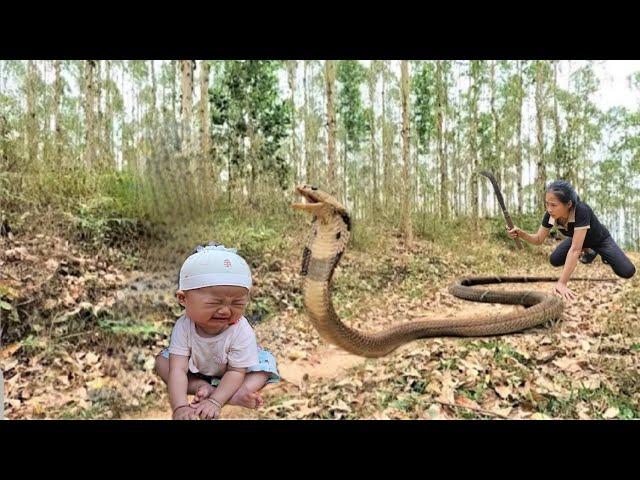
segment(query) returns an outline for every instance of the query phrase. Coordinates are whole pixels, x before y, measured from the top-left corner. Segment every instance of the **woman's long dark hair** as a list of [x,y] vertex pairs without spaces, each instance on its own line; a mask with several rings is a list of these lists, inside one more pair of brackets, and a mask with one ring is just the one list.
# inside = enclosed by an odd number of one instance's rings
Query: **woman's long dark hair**
[[580,198],[573,187],[568,181],[562,180],[557,180],[550,183],[547,187],[546,192],[554,194],[559,200],[561,202],[566,205],[571,201],[573,208],[580,200]]

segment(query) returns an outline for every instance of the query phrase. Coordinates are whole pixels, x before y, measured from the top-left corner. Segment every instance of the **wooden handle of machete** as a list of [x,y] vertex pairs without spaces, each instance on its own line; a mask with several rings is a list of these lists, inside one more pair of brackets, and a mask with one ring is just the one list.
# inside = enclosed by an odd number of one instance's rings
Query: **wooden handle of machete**
[[[507,223],[509,229],[513,229],[514,227],[514,225],[509,215],[507,214],[505,215]],[[517,236],[514,240],[518,249],[521,250],[523,249],[523,246],[519,238]]]

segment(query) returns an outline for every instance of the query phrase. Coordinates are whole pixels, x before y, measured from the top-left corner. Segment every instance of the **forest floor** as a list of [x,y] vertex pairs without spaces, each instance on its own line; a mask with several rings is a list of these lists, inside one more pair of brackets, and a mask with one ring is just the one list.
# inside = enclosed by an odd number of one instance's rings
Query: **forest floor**
[[[566,418],[640,418],[640,274],[629,280],[618,279],[599,257],[589,266],[579,264],[573,276],[613,279],[609,282],[571,282],[578,299],[565,303],[565,313],[560,320],[516,334],[481,338],[437,338],[414,341],[379,359],[366,359],[349,354],[323,341],[306,318],[301,299],[301,239],[292,234],[284,254],[266,253],[252,263],[255,285],[252,314],[248,316],[260,344],[276,356],[283,381],[264,389],[265,406],[255,411],[231,406],[223,408],[223,419],[327,419]],[[154,358],[166,345],[180,308],[174,298],[177,272],[170,269],[153,273],[131,268],[130,256],[114,249],[95,256],[61,237],[43,234],[0,239],[0,307],[4,341],[0,355],[5,384],[5,417],[10,418],[90,418],[167,419],[171,417],[166,388],[153,371]],[[474,303],[451,297],[446,288],[456,277],[467,275],[560,275],[547,261],[553,242],[519,253],[505,243],[487,240],[461,247],[419,239],[409,250],[390,232],[377,243],[366,248],[348,248],[334,276],[333,301],[340,318],[352,327],[371,332],[409,321],[434,318],[460,318],[510,311],[524,307]],[[503,284],[493,289],[551,291],[552,282],[525,285]],[[629,253],[633,262],[640,266],[640,255]]]

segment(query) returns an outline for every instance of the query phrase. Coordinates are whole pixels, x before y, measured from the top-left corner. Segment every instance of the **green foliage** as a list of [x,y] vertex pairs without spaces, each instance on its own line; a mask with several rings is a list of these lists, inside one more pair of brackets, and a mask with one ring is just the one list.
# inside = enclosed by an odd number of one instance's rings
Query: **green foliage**
[[47,348],[47,343],[46,339],[39,336],[30,335],[20,341],[20,343],[24,351],[28,355],[34,355]]
[[0,206],[13,211],[10,221],[19,221],[18,213],[32,209],[53,211],[68,217],[78,238],[96,246],[103,245],[114,246],[134,242],[150,233],[147,220],[150,216],[149,207],[143,200],[144,187],[136,177],[126,172],[109,172],[98,175],[92,175],[83,168],[36,172],[30,175],[0,175],[0,187],[5,191]]
[[[244,315],[251,323],[255,324],[255,323],[267,321],[277,310],[277,306],[275,300],[271,296],[267,297],[259,298],[254,299],[250,302]],[[301,307],[301,304],[296,307]]]
[[367,121],[367,114],[363,107],[360,88],[366,77],[366,69],[359,61],[353,60],[338,61],[336,78],[339,86],[338,95],[338,119],[345,134],[346,144],[346,149],[354,151],[359,150],[362,139],[367,132],[368,126]]
[[[134,233],[140,220],[175,229],[176,221],[198,222],[221,210],[261,209],[260,215],[285,215],[284,193],[292,188],[293,157],[289,144],[292,110],[282,61],[212,61],[209,97],[212,148],[210,156],[184,152],[181,145],[180,74],[177,61],[156,62],[153,74],[150,61],[99,61],[95,72],[94,133],[86,131],[85,61],[61,60],[59,102],[51,61],[0,61],[0,213],[14,223],[27,211],[63,211],[73,215],[85,238],[100,242]],[[560,80],[567,64],[544,61],[440,61],[412,61],[411,98],[412,173],[418,198],[429,203],[423,211],[439,212],[441,178],[446,176],[449,210],[465,218],[472,212],[471,169],[484,167],[494,170],[509,198],[523,198],[523,205],[510,205],[511,211],[528,211],[539,193],[533,183],[537,153],[535,116],[531,110],[536,93],[536,79],[542,77],[544,151],[548,178],[568,178],[624,246],[637,248],[640,186],[640,115],[637,108],[615,108],[603,114],[598,108],[599,74],[595,63],[585,62],[571,73],[568,85]],[[374,168],[370,148],[362,150],[363,141],[377,150],[379,214],[391,218],[400,213],[401,115],[396,61],[372,61],[368,70],[360,60],[337,61],[337,150],[344,165],[338,172],[348,189],[344,199],[356,218],[372,214]],[[326,163],[325,88],[321,61],[306,61],[308,76],[297,86],[296,99],[304,98],[296,133],[301,137],[299,158],[310,181],[322,185]],[[438,97],[443,98],[443,150],[449,171],[443,176],[435,154]],[[84,164],[89,132],[95,137],[97,173]],[[436,221],[426,216],[417,219],[423,232],[437,231]],[[640,73],[635,73],[627,81],[636,94],[640,89]],[[35,124],[37,145],[30,145],[26,134]],[[194,113],[191,127],[194,137],[201,119]],[[374,97],[361,99],[365,80]],[[35,108],[35,123],[27,116],[27,103]],[[193,107],[197,111],[200,91],[196,87]],[[378,122],[373,139],[367,137],[374,122]],[[384,90],[384,119],[380,100]],[[491,235],[502,238],[496,226]],[[525,182],[520,192],[518,178]]]
[[[490,238],[494,241],[510,247],[515,248],[515,242],[507,235],[506,228],[506,222],[501,210],[499,215],[486,219],[490,228],[489,231]],[[537,232],[542,219],[543,213],[531,212],[533,213],[526,213],[521,215],[510,213],[513,223],[523,230],[532,233]]]
[[[619,412],[616,418],[623,419],[631,419],[640,418],[640,412],[636,409],[631,401],[626,396],[618,395],[607,388],[603,387],[594,390],[583,388],[576,391],[572,391],[569,398],[563,399],[550,396],[538,407],[541,412],[556,418],[577,418],[576,405],[582,402],[589,403],[593,405],[603,404],[609,407],[613,407],[617,408]],[[595,418],[602,418],[602,412],[596,413]]]
[[469,342],[466,346],[470,349],[477,349],[484,348],[493,351],[493,356],[498,365],[505,365],[508,359],[512,358],[516,360],[521,364],[527,364],[527,359],[508,344],[498,338],[486,341],[482,340]]
[[[561,131],[557,150],[553,152],[555,156],[554,163],[558,165],[556,174],[560,177],[575,182],[577,169],[586,168],[586,159],[591,154],[595,144],[601,140],[602,120],[602,115],[592,99],[593,94],[598,90],[598,81],[591,67],[587,66],[578,70],[571,75],[570,82],[571,90],[556,89],[558,104],[562,114],[560,119]],[[587,196],[587,192],[583,192],[583,196]]]
[[92,202],[89,206],[81,206],[78,212],[73,219],[77,236],[81,241],[93,244],[95,246],[103,246],[101,245],[122,247],[133,244],[147,234],[145,228],[141,222],[137,219],[114,217],[100,212],[103,207],[113,204],[108,197],[104,197],[98,201],[105,200],[104,204]]
[[415,101],[412,111],[412,116],[418,138],[418,145],[420,149],[420,153],[428,153],[431,138],[435,135],[436,113],[436,93],[435,67],[434,62],[420,62],[412,79],[412,90],[415,97]]
[[[217,134],[226,140],[227,146],[225,154],[230,165],[234,167],[239,175],[243,175],[247,168],[247,155],[252,156],[253,166],[257,169],[252,175],[266,177],[268,173],[273,175],[281,188],[286,188],[289,172],[289,167],[284,156],[285,148],[285,140],[288,136],[291,116],[289,103],[281,98],[278,90],[276,73],[280,67],[279,62],[265,61],[228,61],[213,88],[209,91],[211,107],[211,119]],[[244,150],[245,137],[250,140],[252,146],[246,154]]]
[[142,322],[132,319],[119,319],[110,317],[98,320],[98,327],[105,333],[124,340],[128,339],[138,341],[147,341],[162,338],[170,333],[170,329],[166,327],[161,327],[155,323]]

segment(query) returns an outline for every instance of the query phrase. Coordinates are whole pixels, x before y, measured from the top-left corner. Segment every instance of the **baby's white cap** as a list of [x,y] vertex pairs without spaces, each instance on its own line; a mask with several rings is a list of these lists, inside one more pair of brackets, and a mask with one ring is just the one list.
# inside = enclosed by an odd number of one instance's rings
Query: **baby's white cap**
[[251,271],[247,263],[243,258],[236,254],[237,250],[232,248],[227,248],[222,245],[210,245],[197,247],[197,251],[185,260],[180,271],[179,290],[190,290],[210,286],[240,286],[250,290],[252,285]]

